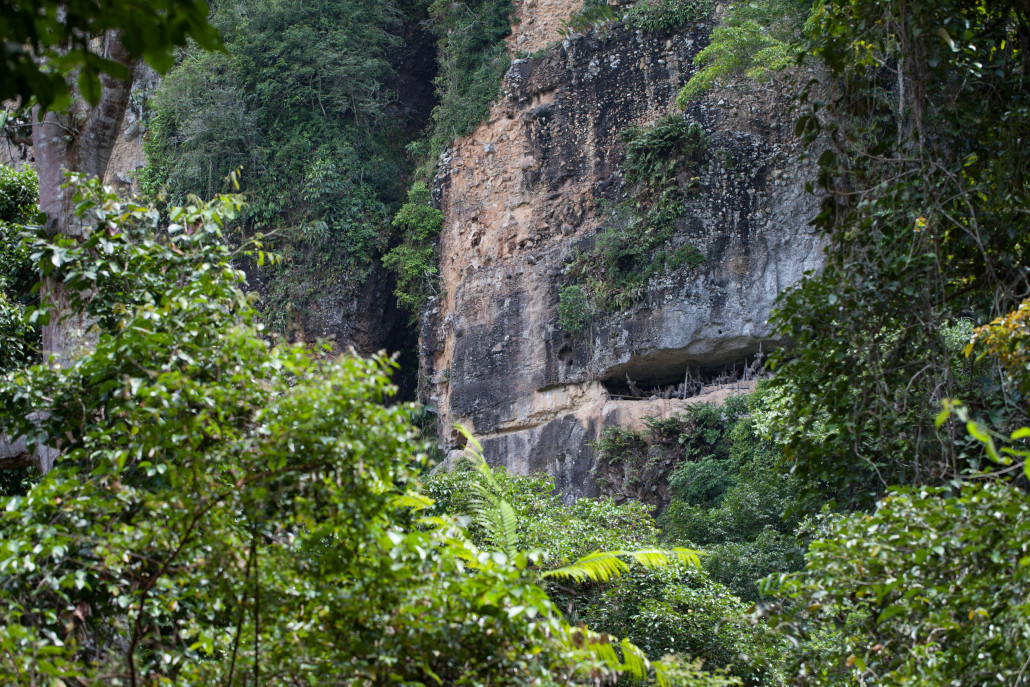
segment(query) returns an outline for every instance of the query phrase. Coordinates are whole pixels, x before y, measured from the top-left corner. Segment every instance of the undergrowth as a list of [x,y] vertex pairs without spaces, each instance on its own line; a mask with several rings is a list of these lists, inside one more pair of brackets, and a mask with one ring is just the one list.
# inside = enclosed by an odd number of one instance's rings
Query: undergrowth
[[584,34],[609,29],[623,20],[627,29],[658,33],[669,33],[680,30],[707,18],[711,9],[710,0],[644,0],[635,5],[624,13],[620,13],[606,3],[587,0],[582,10],[575,13],[563,23],[560,32],[562,36],[567,38],[576,33]]
[[704,403],[690,406],[682,413],[666,419],[647,418],[644,431],[633,431],[616,426],[605,429],[595,447],[599,455],[594,477],[603,494],[619,501],[638,501],[642,495],[664,494],[664,509],[658,519],[666,544],[700,546],[708,553],[701,562],[712,577],[730,588],[745,601],[757,601],[759,594],[756,581],[768,574],[799,569],[803,552],[795,538],[800,526],[799,516],[789,508],[800,500],[798,479],[778,472],[777,463],[783,458],[781,449],[763,437],[763,410],[769,402],[763,387],[749,396],[732,396],[721,406]]

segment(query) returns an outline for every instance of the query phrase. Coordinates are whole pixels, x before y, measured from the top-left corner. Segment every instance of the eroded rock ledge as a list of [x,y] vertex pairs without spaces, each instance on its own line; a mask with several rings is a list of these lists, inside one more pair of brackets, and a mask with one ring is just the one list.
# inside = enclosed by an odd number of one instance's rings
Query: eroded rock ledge
[[446,218],[440,244],[443,293],[422,315],[420,350],[425,400],[438,410],[442,447],[458,448],[454,422],[463,423],[481,439],[488,460],[521,473],[546,471],[568,497],[593,494],[594,442],[607,424],[634,425],[649,415],[669,415],[698,400],[714,400],[735,390],[724,387],[714,396],[683,399],[683,385],[673,398],[620,399],[615,387],[625,379],[660,390],[682,384],[690,370],[710,372],[737,362],[743,369],[758,351],[777,347],[767,322],[774,299],[784,288],[821,263],[821,244],[808,222],[817,201],[804,193],[792,121],[771,93],[724,90],[693,106],[686,116],[708,132],[708,153],[671,243],[694,245],[705,257],[702,265],[664,272],[651,279],[646,297],[627,311],[597,318],[576,337],[558,327],[558,300],[570,255],[592,248],[604,219],[595,207],[598,199],[621,200],[623,192],[620,169],[625,151],[619,135],[626,126],[650,122],[669,112],[676,94],[692,73],[694,56],[707,42],[710,26],[698,25],[672,36],[614,31],[564,41],[536,60],[517,60],[506,78],[504,98],[495,105],[489,121],[453,147],[444,158],[437,195]]

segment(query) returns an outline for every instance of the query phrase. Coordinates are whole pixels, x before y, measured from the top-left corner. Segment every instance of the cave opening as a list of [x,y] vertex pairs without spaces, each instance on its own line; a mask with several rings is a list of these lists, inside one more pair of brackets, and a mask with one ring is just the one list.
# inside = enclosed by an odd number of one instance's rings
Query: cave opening
[[738,386],[742,389],[748,384],[767,375],[764,364],[769,356],[760,350],[727,361],[715,363],[703,360],[683,360],[678,364],[663,358],[651,366],[646,359],[621,366],[601,381],[610,397],[621,400],[688,399],[716,389]]

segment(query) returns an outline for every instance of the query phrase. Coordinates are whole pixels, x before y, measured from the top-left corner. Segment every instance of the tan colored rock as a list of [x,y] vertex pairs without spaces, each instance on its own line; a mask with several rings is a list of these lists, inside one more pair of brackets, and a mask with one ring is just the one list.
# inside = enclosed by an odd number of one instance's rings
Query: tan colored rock
[[[784,104],[767,92],[725,89],[691,108],[686,116],[706,128],[711,144],[703,166],[693,171],[698,189],[672,240],[674,247],[689,243],[706,255],[705,265],[654,275],[645,298],[628,311],[598,318],[577,337],[560,330],[557,317],[558,293],[568,281],[562,267],[576,250],[589,250],[604,227],[595,207],[599,199],[618,201],[623,193],[620,168],[625,151],[619,135],[627,125],[648,123],[669,112],[676,94],[692,73],[694,55],[707,44],[710,27],[698,26],[674,36],[615,31],[565,41],[538,59],[515,62],[505,81],[506,98],[494,105],[488,121],[469,137],[456,141],[440,172],[438,194],[446,220],[440,239],[442,294],[423,314],[420,347],[423,378],[436,380],[423,394],[439,410],[439,427],[444,449],[455,449],[453,426],[458,421],[477,433],[489,461],[522,473],[546,471],[568,497],[597,493],[591,473],[595,460],[592,444],[611,423],[641,428],[645,417],[679,413],[690,403],[721,400],[741,389],[723,389],[689,399],[628,400],[614,391],[627,375],[643,387],[664,390],[683,382],[687,369],[717,369],[778,345],[766,323],[775,297],[805,271],[821,265],[821,240],[807,225],[817,202],[801,188],[806,174],[797,161],[798,148]],[[539,1],[521,5],[522,35],[559,22],[580,3]],[[477,157],[474,170],[452,163]]]

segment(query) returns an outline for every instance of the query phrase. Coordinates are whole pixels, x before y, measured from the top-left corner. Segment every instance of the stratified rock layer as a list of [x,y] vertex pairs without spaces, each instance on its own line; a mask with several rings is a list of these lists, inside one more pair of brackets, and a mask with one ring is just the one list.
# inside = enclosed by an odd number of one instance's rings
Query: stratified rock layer
[[[600,317],[576,337],[557,327],[559,290],[569,281],[564,268],[576,250],[589,250],[604,222],[595,202],[622,199],[623,128],[656,120],[668,112],[677,92],[694,71],[693,57],[707,43],[710,27],[698,25],[671,36],[614,29],[564,41],[539,59],[516,61],[506,79],[504,98],[494,107],[489,121],[455,146],[443,159],[438,194],[446,219],[440,242],[443,295],[430,304],[422,316],[421,353],[425,398],[438,409],[443,448],[459,446],[453,423],[463,423],[481,440],[488,460],[522,473],[544,471],[553,475],[559,488],[570,497],[593,494],[594,442],[607,424],[640,424],[644,401],[613,398],[608,389],[628,377],[660,385],[683,379],[688,369],[711,369],[775,347],[767,321],[776,296],[805,272],[821,265],[820,240],[807,225],[816,201],[804,193],[792,123],[773,95],[724,90],[693,106],[685,116],[708,131],[709,145],[670,248],[691,244],[705,256],[705,263],[652,277],[646,297],[628,311]],[[662,415],[677,412],[690,400],[651,402],[648,413]],[[522,24],[533,8],[522,6]]]

